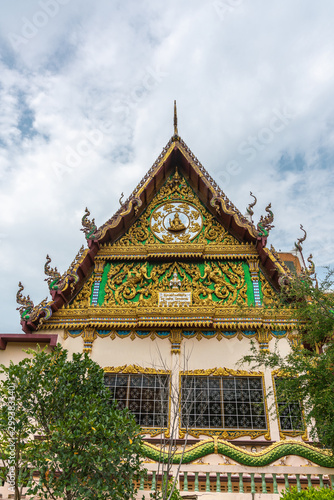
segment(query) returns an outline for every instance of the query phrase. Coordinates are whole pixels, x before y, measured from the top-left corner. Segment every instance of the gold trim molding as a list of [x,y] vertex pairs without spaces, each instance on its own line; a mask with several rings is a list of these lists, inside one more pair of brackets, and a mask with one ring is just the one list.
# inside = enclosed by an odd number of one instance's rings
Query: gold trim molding
[[[181,379],[182,375],[191,376],[221,376],[225,377],[232,376],[261,377],[266,421],[267,429],[221,429],[197,428],[185,429],[179,425],[179,434],[180,438],[184,438],[187,433],[192,436],[197,437],[201,435],[205,435],[213,437],[216,436],[225,439],[235,439],[239,437],[248,436],[253,439],[263,435],[266,440],[271,440],[270,429],[269,414],[268,414],[266,390],[264,376],[264,372],[255,372],[243,370],[236,370],[228,368],[217,367],[209,369],[203,369],[180,371],[179,376],[179,390],[181,394]],[[180,416],[181,415],[181,411],[179,407]]]
[[49,319],[46,325],[41,325],[39,330],[57,328],[78,329],[87,327],[102,328],[137,328],[186,327],[224,329],[249,329],[296,330],[298,322],[291,317],[291,311],[283,310],[278,313],[275,309],[260,307],[253,307],[242,308],[238,306],[204,306],[200,305],[183,307],[153,307],[145,308],[131,304],[127,307],[110,307],[90,306],[86,308],[74,309],[67,307],[59,310]]
[[116,373],[129,374],[139,374],[162,375],[170,375],[171,371],[170,370],[166,370],[150,368],[144,368],[140,366],[135,364],[131,365],[124,365],[116,367],[112,367],[108,366],[103,368],[104,372],[107,373],[118,374]]
[[168,424],[167,428],[147,427],[141,427],[140,434],[143,435],[147,434],[153,437],[162,434],[164,434],[167,439],[170,435],[170,432],[169,428],[170,424],[171,402],[171,371],[169,370],[158,369],[145,367],[145,368],[135,364],[129,365],[123,365],[116,367],[112,366],[104,367],[103,369],[106,374],[129,374],[164,375],[169,375],[169,392],[168,396],[169,400],[168,417]]

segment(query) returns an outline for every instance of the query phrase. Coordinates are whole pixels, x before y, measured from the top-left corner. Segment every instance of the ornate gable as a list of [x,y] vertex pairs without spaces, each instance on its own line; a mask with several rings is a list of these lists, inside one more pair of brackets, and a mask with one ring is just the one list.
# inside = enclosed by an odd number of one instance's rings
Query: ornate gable
[[89,248],[81,251],[63,276],[51,267],[49,258],[45,268],[53,300],[34,307],[30,300],[26,303],[22,293],[19,298],[22,310],[22,324],[24,331],[29,332],[41,328],[129,328],[143,328],[154,325],[165,327],[187,326],[202,328],[231,328],[238,324],[253,328],[269,320],[268,306],[273,300],[274,289],[278,287],[278,274],[286,271],[275,255],[265,247],[273,216],[268,206],[268,216],[262,217],[257,227],[234,207],[182,140],[175,134],[145,177],[115,215],[98,229],[87,210],[83,218],[83,228]]

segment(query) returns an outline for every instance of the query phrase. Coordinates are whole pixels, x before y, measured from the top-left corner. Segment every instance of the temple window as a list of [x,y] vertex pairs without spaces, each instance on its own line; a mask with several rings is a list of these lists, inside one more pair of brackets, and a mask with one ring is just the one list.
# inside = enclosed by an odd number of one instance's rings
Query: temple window
[[283,387],[280,383],[283,379],[279,377],[275,377],[275,387],[277,408],[279,417],[279,422],[281,431],[303,431],[305,426],[304,425],[302,413],[302,408],[300,402],[296,401],[287,401],[283,393]]
[[169,375],[126,374],[105,374],[105,385],[109,388],[111,395],[111,399],[117,401],[117,405],[119,409],[128,408],[135,417],[137,423],[143,427],[157,427],[166,428],[168,423],[169,395]]
[[190,376],[182,375],[181,380],[181,416],[183,428],[201,428],[208,429],[212,428],[239,429],[266,429],[266,416],[262,377],[240,377],[200,376]]

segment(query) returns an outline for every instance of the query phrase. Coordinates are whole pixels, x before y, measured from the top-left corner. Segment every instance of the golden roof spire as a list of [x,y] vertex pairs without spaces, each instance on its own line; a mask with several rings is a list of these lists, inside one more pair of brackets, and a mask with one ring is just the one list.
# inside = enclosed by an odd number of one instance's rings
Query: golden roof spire
[[178,131],[177,118],[177,113],[176,100],[174,100],[174,134],[172,138],[173,141],[178,141],[179,139]]

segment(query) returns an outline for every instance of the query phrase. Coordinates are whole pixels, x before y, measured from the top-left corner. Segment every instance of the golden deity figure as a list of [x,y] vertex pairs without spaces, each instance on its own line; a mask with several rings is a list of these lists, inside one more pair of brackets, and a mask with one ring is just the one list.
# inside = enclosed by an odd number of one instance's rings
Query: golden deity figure
[[176,232],[185,230],[186,228],[186,227],[182,222],[180,219],[179,212],[175,212],[173,220],[170,220],[168,230]]

